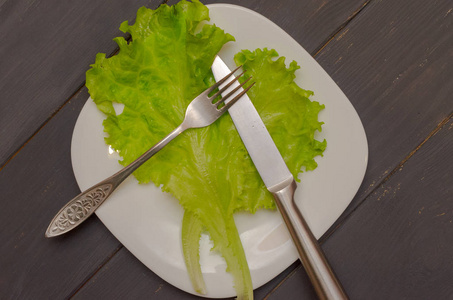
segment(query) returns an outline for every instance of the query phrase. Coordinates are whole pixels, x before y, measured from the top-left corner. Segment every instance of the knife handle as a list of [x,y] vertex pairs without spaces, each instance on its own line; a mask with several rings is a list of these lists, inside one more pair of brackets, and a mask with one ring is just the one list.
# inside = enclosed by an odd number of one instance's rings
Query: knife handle
[[302,263],[314,287],[317,294],[320,299],[349,299],[340,282],[336,277],[316,239],[295,203],[294,198],[294,193],[297,186],[293,179],[290,184],[283,188],[277,191],[271,191],[276,201],[277,206],[281,213],[299,254]]

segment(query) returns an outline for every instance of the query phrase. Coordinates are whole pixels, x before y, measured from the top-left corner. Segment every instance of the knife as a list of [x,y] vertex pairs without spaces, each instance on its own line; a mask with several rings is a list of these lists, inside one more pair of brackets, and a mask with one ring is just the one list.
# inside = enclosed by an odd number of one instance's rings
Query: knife
[[[301,261],[320,299],[349,299],[329,264],[318,243],[301,213],[294,202],[294,194],[296,187],[296,183],[258,113],[246,93],[235,105],[231,107],[228,111],[239,134],[266,187],[273,195],[277,206],[289,231],[298,252]],[[216,82],[231,72],[231,71],[218,55],[211,66]],[[221,95],[225,95],[240,84],[235,83]],[[227,84],[226,81],[220,88]]]

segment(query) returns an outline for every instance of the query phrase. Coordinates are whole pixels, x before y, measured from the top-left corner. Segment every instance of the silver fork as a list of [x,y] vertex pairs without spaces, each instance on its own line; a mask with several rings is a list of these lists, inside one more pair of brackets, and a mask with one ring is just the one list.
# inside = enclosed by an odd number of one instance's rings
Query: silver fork
[[115,174],[83,192],[71,200],[58,212],[49,225],[45,234],[47,238],[54,237],[65,233],[75,228],[87,219],[114,191],[121,183],[139,167],[181,133],[190,128],[198,128],[210,125],[222,115],[252,87],[253,83],[237,96],[226,102],[237,90],[250,80],[250,77],[239,86],[218,101],[214,102],[216,98],[236,81],[243,73],[229,83],[212,96],[208,95],[215,90],[240,68],[240,66],[218,82],[207,89],[198,96],[188,105],[184,119],[182,123],[168,135],[155,145],[133,162]]

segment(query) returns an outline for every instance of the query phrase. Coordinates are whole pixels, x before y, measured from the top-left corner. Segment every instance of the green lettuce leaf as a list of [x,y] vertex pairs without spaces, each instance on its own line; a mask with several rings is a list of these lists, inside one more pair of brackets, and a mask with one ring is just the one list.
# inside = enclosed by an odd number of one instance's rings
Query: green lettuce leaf
[[[186,108],[192,99],[214,82],[210,68],[215,56],[225,43],[232,41],[233,37],[214,25],[199,25],[202,21],[210,19],[208,9],[198,1],[182,1],[174,6],[161,5],[157,10],[142,8],[138,10],[135,24],[122,23],[120,29],[131,34],[133,41],[129,43],[123,38],[115,38],[121,50],[116,56],[107,59],[105,54],[97,54],[95,62],[87,73],[86,84],[93,99],[99,109],[107,115],[103,123],[108,136],[105,141],[120,153],[122,165],[127,165],[169,133],[182,122]],[[253,299],[253,292],[249,269],[233,216],[236,211],[247,211],[253,213],[260,208],[275,208],[272,196],[268,193],[246,151],[229,116],[225,115],[207,128],[189,130],[182,134],[137,170],[134,174],[140,183],[152,182],[177,198],[185,210],[182,226],[183,249],[187,267],[195,289],[202,293],[205,289],[199,263],[199,239],[202,232],[207,232],[214,243],[214,249],[224,257],[227,264],[227,271],[231,272],[239,299]],[[236,62],[242,64],[256,82],[249,95],[262,117],[291,171],[296,178],[302,167],[310,171],[316,167],[315,156],[322,154],[327,143],[314,140],[314,133],[321,130],[322,123],[318,122],[317,114],[324,107],[307,99],[312,93],[299,88],[293,81],[297,65],[293,61],[287,69],[283,58],[275,59],[278,55],[276,51],[264,49],[253,52],[243,51],[235,56]],[[113,102],[124,104],[124,111],[116,114]]]
[[256,84],[248,94],[266,126],[291,172],[296,180],[302,169],[313,170],[318,166],[314,158],[322,154],[327,144],[325,140],[321,142],[315,139],[315,133],[322,130],[322,122],[318,122],[318,114],[325,106],[309,99],[313,92],[301,88],[294,82],[296,70],[300,68],[295,61],[291,62],[288,69],[285,64],[285,58],[279,56],[276,50],[258,49],[253,52],[245,50],[235,55],[235,61],[237,65],[242,65],[247,72],[245,78],[252,76]]

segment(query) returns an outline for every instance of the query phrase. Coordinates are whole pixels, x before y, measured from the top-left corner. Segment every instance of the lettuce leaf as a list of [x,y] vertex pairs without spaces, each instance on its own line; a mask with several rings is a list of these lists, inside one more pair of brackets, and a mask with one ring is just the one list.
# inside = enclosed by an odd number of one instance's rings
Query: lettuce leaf
[[[103,123],[108,136],[105,141],[120,153],[122,165],[127,165],[179,125],[183,119],[186,107],[192,99],[214,82],[210,68],[215,56],[225,43],[233,41],[233,37],[214,25],[199,25],[202,21],[209,20],[209,10],[197,0],[190,2],[182,1],[173,6],[162,5],[156,10],[142,8],[138,10],[135,24],[122,23],[120,29],[131,34],[133,41],[129,43],[123,38],[115,38],[121,50],[116,56],[107,59],[105,54],[97,54],[95,62],[86,75],[89,92],[97,106],[107,116]],[[200,267],[198,250],[201,232],[208,232],[214,244],[214,249],[224,257],[227,264],[227,271],[231,272],[239,299],[253,299],[253,292],[250,274],[241,241],[232,215],[239,210],[253,213],[260,208],[276,208],[272,197],[267,191],[243,145],[229,116],[225,115],[209,127],[186,131],[137,170],[134,174],[140,183],[152,182],[177,198],[185,210],[182,226],[183,249],[187,267],[196,291],[203,293],[205,289]],[[245,67],[257,83],[249,95],[256,106],[295,178],[302,168],[309,170],[316,168],[315,156],[322,154],[327,143],[314,140],[314,133],[321,130],[322,123],[318,122],[317,114],[324,107],[307,99],[313,93],[299,88],[293,81],[297,64],[293,61],[287,69],[283,58],[274,59],[279,55],[275,50],[259,49],[254,52],[245,50],[235,56],[235,61]],[[124,104],[123,112],[116,114],[113,102]]]
[[296,70],[300,68],[293,60],[287,69],[285,63],[285,57],[279,57],[277,50],[258,49],[253,52],[245,50],[235,55],[235,63],[242,66],[247,71],[244,79],[252,76],[256,84],[248,94],[255,106],[284,159],[289,169],[297,180],[299,173],[304,169],[308,171],[316,169],[317,165],[314,157],[322,154],[327,144],[325,140],[321,142],[315,139],[315,133],[321,131],[323,122],[318,122],[318,114],[325,106],[309,99],[313,92],[301,88],[294,82]]

